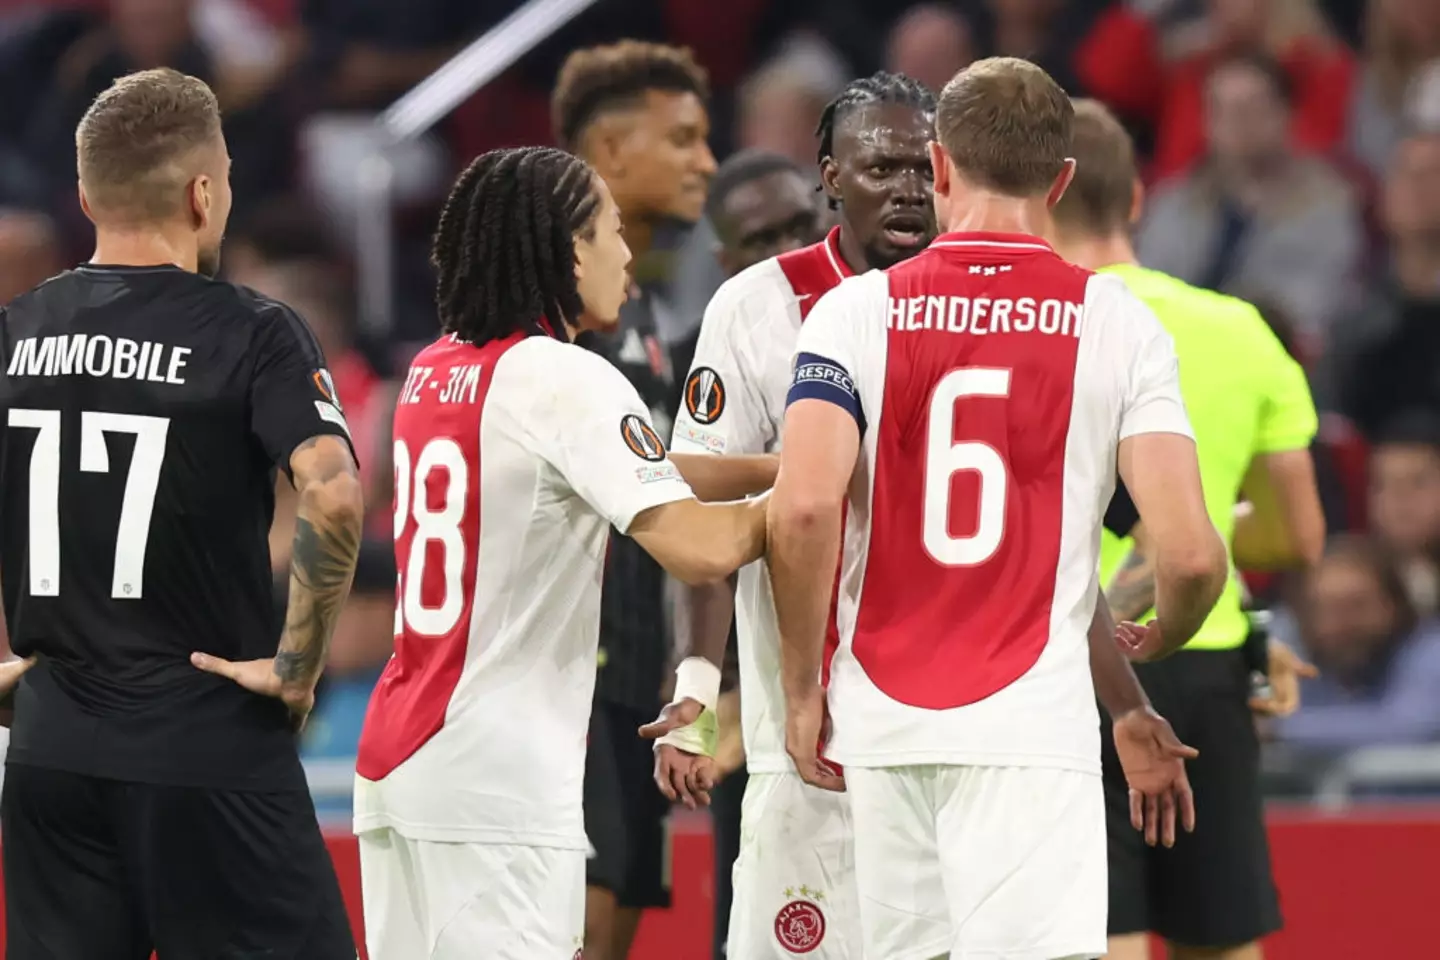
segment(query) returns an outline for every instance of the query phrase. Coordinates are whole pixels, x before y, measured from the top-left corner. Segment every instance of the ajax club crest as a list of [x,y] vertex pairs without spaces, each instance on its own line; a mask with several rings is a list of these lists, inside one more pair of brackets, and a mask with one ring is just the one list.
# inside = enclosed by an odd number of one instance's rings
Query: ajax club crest
[[799,889],[787,888],[784,893],[788,901],[777,914],[774,923],[774,933],[781,946],[793,954],[807,954],[817,949],[823,941],[826,930],[826,918],[819,904],[824,898],[823,892],[803,886]]

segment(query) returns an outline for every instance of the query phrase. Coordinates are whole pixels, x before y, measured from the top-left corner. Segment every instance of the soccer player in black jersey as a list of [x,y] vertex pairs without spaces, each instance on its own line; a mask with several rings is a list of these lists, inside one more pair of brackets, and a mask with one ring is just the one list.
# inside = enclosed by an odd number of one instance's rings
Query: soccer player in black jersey
[[[318,346],[303,320],[283,304],[213,279],[230,204],[229,163],[215,98],[204,83],[168,69],[124,76],[95,100],[77,130],[80,202],[96,227],[95,258],[17,298],[0,315],[0,580],[13,650],[36,661],[15,692],[15,711],[1,811],[9,960],[140,960],[155,950],[162,960],[245,958],[354,960],[355,945],[299,761],[294,734],[310,709],[334,621],[347,595],[360,540],[362,502],[348,430]],[[299,510],[287,618],[276,649],[267,539],[276,469],[287,471],[298,492]]]

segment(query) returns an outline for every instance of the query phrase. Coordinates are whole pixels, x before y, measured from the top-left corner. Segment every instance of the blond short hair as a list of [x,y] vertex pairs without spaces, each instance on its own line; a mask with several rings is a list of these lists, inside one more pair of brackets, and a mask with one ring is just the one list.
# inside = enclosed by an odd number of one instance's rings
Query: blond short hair
[[960,72],[946,85],[939,98],[936,121],[937,138],[961,175],[977,185],[1011,196],[1024,197],[1046,192],[1060,173],[1071,148],[1073,108],[1064,90],[1040,67],[1018,58],[996,57],[977,61]]
[[95,99],[77,126],[76,137],[78,174],[90,206],[108,215],[135,221],[159,221],[178,214],[184,200],[182,189],[194,174],[193,155],[217,142],[221,135],[220,111],[214,92],[201,80],[167,68],[136,72],[118,79]]

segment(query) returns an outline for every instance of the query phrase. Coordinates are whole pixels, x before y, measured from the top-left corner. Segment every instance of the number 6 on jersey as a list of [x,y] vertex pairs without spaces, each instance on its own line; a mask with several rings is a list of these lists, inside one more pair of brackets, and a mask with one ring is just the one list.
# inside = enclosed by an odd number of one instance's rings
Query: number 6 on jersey
[[[956,404],[968,397],[1008,398],[1012,371],[1005,368],[966,367],[953,370],[938,381],[929,404],[922,527],[923,542],[930,557],[944,566],[973,566],[986,562],[996,553],[1003,539],[1008,478],[1006,465],[999,452],[984,442],[956,441],[954,434]],[[979,500],[975,533],[958,538],[949,532],[952,477],[959,471],[975,471],[979,477]]]

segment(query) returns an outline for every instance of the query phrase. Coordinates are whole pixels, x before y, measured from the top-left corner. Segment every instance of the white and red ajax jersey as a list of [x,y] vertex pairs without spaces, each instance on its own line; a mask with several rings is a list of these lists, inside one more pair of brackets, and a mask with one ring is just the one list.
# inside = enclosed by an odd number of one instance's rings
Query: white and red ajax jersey
[[[752,454],[778,450],[795,349],[801,326],[819,298],[852,274],[839,254],[837,227],[822,242],[756,264],[723,283],[707,307],[674,429],[673,448],[683,453]],[[785,706],[780,683],[779,639],[768,570],[762,559],[738,571],[736,609],[743,731],[747,768],[751,773],[779,773],[794,769],[784,749]]]
[[355,825],[357,832],[389,827],[413,839],[502,843],[586,849],[581,803],[587,729],[596,669],[602,568],[610,526],[623,532],[647,508],[693,496],[666,453],[634,388],[604,358],[548,337],[519,335],[478,347],[446,337],[418,354],[399,397],[395,418],[395,544],[398,575],[394,653],[371,699],[358,752]]
[[800,332],[790,401],[813,396],[841,405],[857,418],[863,443],[849,492],[838,603],[839,646],[830,676],[831,756],[845,765],[957,764],[1060,767],[1099,773],[1099,729],[1086,638],[1098,595],[1097,562],[1102,517],[1115,485],[1117,444],[1125,437],[1152,432],[1191,434],[1180,396],[1173,342],[1150,311],[1115,277],[1093,274],[1065,262],[1042,241],[1029,235],[947,234],[904,264],[846,281],[821,301]]

